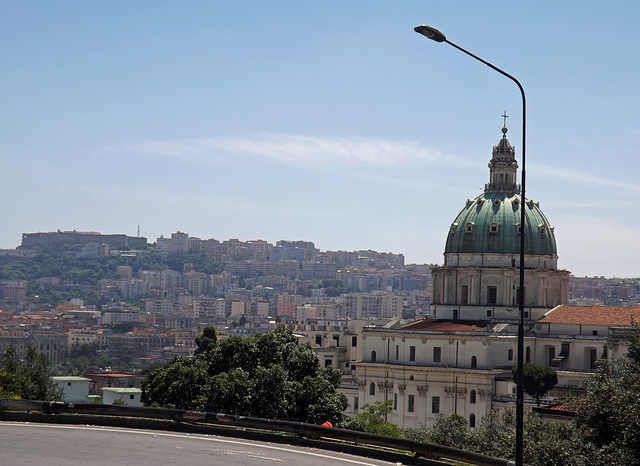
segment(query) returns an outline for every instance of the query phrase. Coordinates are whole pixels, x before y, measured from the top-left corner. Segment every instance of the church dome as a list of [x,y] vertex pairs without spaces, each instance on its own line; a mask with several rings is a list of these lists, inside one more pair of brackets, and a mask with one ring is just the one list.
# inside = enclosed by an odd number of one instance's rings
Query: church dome
[[[490,181],[485,186],[485,192],[472,200],[467,200],[465,206],[451,225],[445,248],[445,254],[476,253],[518,254],[520,250],[520,239],[521,203],[520,186],[516,184],[516,178],[518,165],[515,156],[515,149],[506,138],[507,128],[502,127],[503,137],[493,149],[492,157],[489,163],[490,173]],[[525,203],[525,254],[531,255],[557,256],[557,251],[554,230],[540,208],[539,203],[527,199]]]
[[[486,192],[472,200],[467,200],[466,204],[451,225],[445,248],[445,254],[455,253],[483,253],[518,254],[520,250],[520,224],[521,218],[520,207],[521,195],[513,193],[496,192],[490,193]],[[534,255],[557,256],[557,251],[554,230],[537,203],[527,199],[525,207],[525,254]]]

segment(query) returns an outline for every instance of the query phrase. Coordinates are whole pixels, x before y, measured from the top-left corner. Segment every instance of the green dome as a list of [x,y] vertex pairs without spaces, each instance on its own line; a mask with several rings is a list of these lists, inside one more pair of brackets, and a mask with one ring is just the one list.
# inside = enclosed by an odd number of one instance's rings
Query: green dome
[[[479,253],[520,254],[520,237],[519,228],[521,217],[520,208],[520,195],[512,192],[486,192],[472,200],[468,200],[464,208],[457,216],[450,229],[445,248],[445,254],[458,253]],[[534,255],[557,256],[557,251],[554,230],[541,210],[538,203],[527,200],[525,208],[525,254]]]

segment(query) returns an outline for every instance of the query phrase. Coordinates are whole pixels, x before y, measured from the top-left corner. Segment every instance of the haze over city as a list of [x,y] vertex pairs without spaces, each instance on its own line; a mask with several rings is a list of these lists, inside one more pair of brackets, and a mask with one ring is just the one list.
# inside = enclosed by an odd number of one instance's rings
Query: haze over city
[[608,6],[595,2],[538,2],[528,5],[499,2],[324,2],[315,4],[287,1],[104,3],[0,2],[0,36],[2,44],[0,168],[3,172],[0,248],[18,247],[23,232],[70,230],[138,234],[150,239],[179,230],[202,238],[279,239],[306,239],[322,250],[370,249],[404,254],[408,263],[440,263],[448,228],[466,200],[480,194],[488,180],[491,149],[501,139],[502,112],[508,112],[508,137],[521,161],[521,98],[513,82],[447,45],[429,41],[412,30],[422,22],[440,29],[451,40],[519,78],[527,94],[527,197],[539,202],[555,229],[560,267],[579,275],[640,277],[638,150],[640,136],[637,29],[640,5],[628,0]]

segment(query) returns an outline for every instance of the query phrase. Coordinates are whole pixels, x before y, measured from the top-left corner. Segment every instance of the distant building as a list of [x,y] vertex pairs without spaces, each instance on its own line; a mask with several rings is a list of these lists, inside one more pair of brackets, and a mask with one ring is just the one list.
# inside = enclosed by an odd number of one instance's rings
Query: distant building
[[38,250],[48,249],[59,252],[65,250],[68,245],[85,245],[89,243],[107,244],[112,248],[120,248],[127,247],[131,249],[146,249],[147,245],[147,240],[143,237],[132,237],[122,234],[103,234],[95,232],[62,231],[58,230],[57,232],[37,233],[23,233],[22,238],[22,242],[20,248]]

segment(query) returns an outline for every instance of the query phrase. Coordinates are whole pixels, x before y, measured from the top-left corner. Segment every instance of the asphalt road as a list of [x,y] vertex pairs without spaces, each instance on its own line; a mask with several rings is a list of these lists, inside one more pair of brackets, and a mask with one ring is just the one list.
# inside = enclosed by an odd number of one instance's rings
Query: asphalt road
[[278,464],[311,466],[344,464],[349,465],[384,465],[397,464],[350,455],[308,448],[197,434],[188,434],[119,428],[7,422],[0,422],[0,465],[43,466],[103,465],[108,464],[143,466],[176,465],[273,465]]

